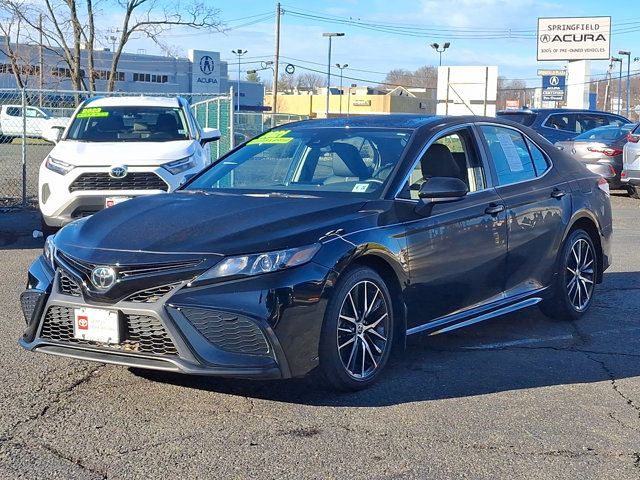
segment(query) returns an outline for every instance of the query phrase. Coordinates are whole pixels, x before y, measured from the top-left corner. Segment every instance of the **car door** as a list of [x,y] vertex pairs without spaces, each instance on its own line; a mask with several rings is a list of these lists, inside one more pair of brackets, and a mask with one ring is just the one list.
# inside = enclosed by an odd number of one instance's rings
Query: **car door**
[[[506,269],[507,240],[506,233],[506,214],[500,198],[490,183],[473,128],[469,125],[441,135],[428,143],[415,164],[404,187],[397,198],[407,212],[406,243],[406,259],[410,273],[410,284],[405,291],[405,299],[408,310],[408,327],[412,328],[472,306],[502,298]],[[429,215],[421,216],[414,210],[418,200],[417,193],[421,183],[431,176],[454,176],[463,180],[469,188],[469,193],[461,200],[434,204]],[[456,164],[446,168],[445,162],[451,164],[450,156]]]
[[26,135],[32,137],[40,137],[42,134],[42,130],[44,122],[46,117],[44,113],[35,107],[31,107],[27,106],[25,111],[26,123]]
[[508,247],[506,270],[505,294],[510,297],[546,287],[551,283],[557,255],[565,227],[569,222],[571,213],[571,202],[570,187],[559,173],[553,168],[550,158],[529,138],[519,130],[502,125],[480,124],[478,128],[491,161],[493,177],[497,191],[507,209]]

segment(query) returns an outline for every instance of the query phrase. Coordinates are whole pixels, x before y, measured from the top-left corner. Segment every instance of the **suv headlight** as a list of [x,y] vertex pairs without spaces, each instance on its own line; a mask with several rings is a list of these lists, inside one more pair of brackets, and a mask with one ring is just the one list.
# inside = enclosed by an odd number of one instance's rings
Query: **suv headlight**
[[296,266],[302,265],[309,262],[320,249],[321,245],[318,243],[312,245],[284,250],[246,255],[230,257],[225,258],[213,267],[196,278],[190,285],[196,285],[204,281],[217,279],[225,277],[236,277],[251,276],[273,272]]
[[48,265],[55,271],[55,265],[54,261],[55,253],[54,235],[51,235],[46,238],[43,250],[43,254]]
[[74,167],[74,166],[65,162],[56,159],[48,155],[46,159],[45,164],[46,168],[61,175],[65,175],[71,171]]
[[164,168],[172,174],[175,175],[191,169],[196,166],[196,162],[193,156],[184,158],[161,165]]

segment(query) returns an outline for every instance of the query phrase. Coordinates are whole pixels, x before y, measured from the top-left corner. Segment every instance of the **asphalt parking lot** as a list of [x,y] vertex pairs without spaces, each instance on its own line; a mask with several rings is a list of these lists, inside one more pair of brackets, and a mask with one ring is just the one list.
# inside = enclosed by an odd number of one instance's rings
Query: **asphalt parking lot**
[[552,322],[534,308],[444,336],[413,338],[405,354],[396,358],[380,383],[357,394],[336,394],[321,389],[313,378],[277,382],[255,382],[188,377],[163,373],[151,373],[24,352],[15,344],[24,326],[18,300],[29,263],[39,254],[43,242],[30,236],[38,220],[34,212],[0,212],[0,265],[2,292],[0,296],[0,478],[532,478],[640,479],[640,258],[640,201],[614,194],[614,262],[598,289],[595,305],[584,319],[574,323]]

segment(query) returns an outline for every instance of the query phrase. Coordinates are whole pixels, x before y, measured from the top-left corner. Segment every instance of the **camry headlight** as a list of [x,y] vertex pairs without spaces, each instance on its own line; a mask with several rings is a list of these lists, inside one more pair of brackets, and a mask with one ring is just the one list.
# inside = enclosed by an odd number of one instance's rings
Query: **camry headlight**
[[178,174],[191,169],[196,166],[196,162],[193,156],[184,158],[161,165],[164,168],[174,175]]
[[46,168],[61,175],[65,175],[74,168],[74,166],[65,162],[58,160],[54,158],[49,155],[46,159],[45,164]]
[[43,254],[46,260],[48,265],[54,270],[55,270],[54,258],[55,254],[55,246],[53,241],[54,235],[51,235],[46,238],[43,250]]
[[210,269],[195,279],[191,284],[196,284],[208,280],[218,279],[224,277],[235,277],[250,276],[273,272],[305,264],[311,260],[322,246],[318,243],[312,245],[284,250],[231,257],[227,257]]

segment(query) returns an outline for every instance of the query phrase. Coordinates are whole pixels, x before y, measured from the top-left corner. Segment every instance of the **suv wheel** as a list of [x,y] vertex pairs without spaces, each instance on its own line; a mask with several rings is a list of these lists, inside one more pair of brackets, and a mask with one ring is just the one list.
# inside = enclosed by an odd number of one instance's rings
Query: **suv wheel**
[[380,276],[374,271],[365,267],[357,267],[347,273],[338,283],[327,309],[320,339],[320,368],[328,384],[337,390],[357,390],[367,387],[376,381],[388,361],[393,341],[394,317],[391,298],[388,289]]

